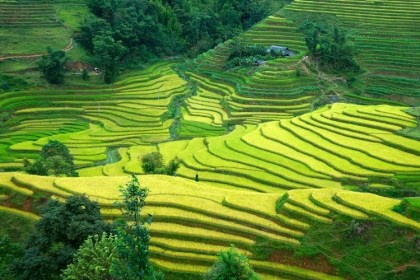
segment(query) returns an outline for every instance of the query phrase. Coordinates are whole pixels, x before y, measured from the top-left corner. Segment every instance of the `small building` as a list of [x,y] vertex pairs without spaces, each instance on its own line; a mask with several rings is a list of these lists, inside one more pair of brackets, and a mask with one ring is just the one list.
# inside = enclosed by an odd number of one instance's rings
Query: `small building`
[[273,45],[267,49],[267,53],[270,53],[283,56],[286,57],[290,57],[295,55],[296,54],[287,47]]

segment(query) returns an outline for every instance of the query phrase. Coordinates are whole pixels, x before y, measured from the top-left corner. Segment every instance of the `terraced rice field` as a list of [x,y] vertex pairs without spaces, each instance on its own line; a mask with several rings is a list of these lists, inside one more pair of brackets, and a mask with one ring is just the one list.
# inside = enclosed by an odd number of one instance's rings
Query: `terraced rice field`
[[[13,116],[0,129],[0,170],[21,170],[23,158],[34,159],[44,144],[53,139],[63,142],[75,158],[80,178],[41,177],[9,172],[0,173],[0,201],[9,201],[12,194],[30,197],[43,193],[61,200],[75,193],[86,194],[101,205],[102,213],[106,219],[113,220],[121,214],[112,204],[119,199],[118,186],[127,183],[130,174],[142,174],[140,158],[146,153],[161,151],[166,162],[177,157],[181,164],[176,176],[140,176],[140,182],[151,190],[143,214],[153,214],[151,249],[153,263],[166,270],[197,274],[203,272],[214,262],[216,253],[232,243],[249,257],[254,268],[266,279],[336,279],[340,278],[299,267],[259,260],[252,251],[256,243],[266,240],[293,247],[299,246],[306,233],[316,224],[332,224],[336,213],[360,220],[381,218],[416,231],[420,231],[420,223],[391,210],[400,200],[346,190],[349,184],[363,184],[370,187],[389,188],[386,184],[402,183],[409,187],[417,187],[420,180],[420,142],[399,133],[402,129],[417,127],[417,120],[402,106],[376,105],[367,106],[337,103],[314,109],[319,97],[325,94],[322,83],[305,58],[306,48],[303,36],[292,19],[303,12],[334,14],[344,27],[348,28],[358,50],[357,59],[365,70],[361,77],[365,85],[362,97],[400,94],[415,100],[419,95],[419,34],[417,29],[420,5],[413,1],[408,5],[398,1],[321,1],[295,0],[286,10],[272,15],[238,37],[241,42],[263,46],[278,45],[287,46],[297,54],[293,57],[273,59],[264,66],[225,70],[224,65],[231,51],[232,42],[228,41],[190,61],[167,60],[156,63],[144,70],[128,71],[112,86],[87,86],[82,88],[38,89],[1,93],[0,108]],[[26,28],[37,28],[49,36],[48,42],[62,44],[69,34],[62,32],[61,18],[68,27],[78,23],[66,11],[66,5],[78,6],[78,1],[58,2],[53,7],[42,2],[0,1],[0,40],[16,44],[9,30],[15,30],[18,35]],[[21,209],[0,206],[0,211],[34,220],[40,217]],[[186,99],[179,115],[169,119],[166,113],[177,99]],[[13,53],[5,48],[0,55]],[[284,203],[275,209],[280,198]],[[21,48],[11,48],[18,54]]]
[[[312,103],[315,99],[319,89],[316,79],[300,70],[303,64],[301,59],[305,53],[305,45],[303,35],[298,32],[294,23],[278,15],[274,15],[267,18],[236,39],[244,44],[265,46],[276,45],[287,46],[298,54],[294,57],[286,59],[280,58],[269,62],[262,67],[255,67],[251,69],[234,69],[227,71],[223,68],[231,50],[231,40],[219,45],[214,49],[201,55],[196,59],[184,65],[185,69],[189,69],[185,73],[190,83],[196,87],[196,94],[187,100],[187,109],[183,114],[183,120],[193,120],[215,126],[228,122],[232,124],[255,123],[292,117],[310,111]],[[302,74],[296,75],[298,69]]]
[[56,139],[66,144],[75,158],[79,166],[90,165],[107,160],[107,149],[140,145],[147,145],[167,140],[169,136],[169,128],[173,120],[162,120],[161,116],[165,113],[172,98],[186,93],[185,82],[175,74],[171,68],[174,62],[161,62],[143,71],[132,72],[125,76],[111,87],[97,87],[80,90],[70,89],[58,92],[53,90],[12,92],[0,95],[0,105],[3,110],[14,110],[16,125],[11,125],[7,132],[7,136],[0,140],[1,152],[1,161],[8,162],[18,160],[20,155],[26,157],[40,150],[42,146],[50,139]]
[[362,79],[366,85],[364,90],[365,94],[374,96],[401,95],[416,97],[420,96],[420,84],[419,80],[420,66],[420,33],[417,27],[420,23],[420,6],[418,1],[399,1],[395,0],[379,1],[365,1],[359,0],[345,1],[326,1],[296,0],[291,4],[285,9],[292,15],[303,15],[307,18],[311,14],[325,14],[335,16],[344,27],[348,28],[357,50],[357,60],[367,72]]
[[[251,124],[238,125],[231,133],[220,136],[197,137],[191,140],[176,141],[157,145],[157,149],[162,153],[166,162],[177,157],[182,163],[176,175],[192,179],[198,174],[201,181],[224,188],[252,190],[260,192],[281,193],[290,189],[339,187],[341,183],[350,180],[366,182],[374,177],[379,180],[393,177],[398,173],[418,174],[420,170],[420,142],[396,133],[404,127],[416,127],[416,119],[404,112],[404,108],[385,105],[365,106],[336,103],[313,112],[290,119],[268,122],[259,125]],[[119,174],[124,174],[129,168],[121,161]],[[138,151],[151,152],[149,148],[137,146]],[[129,169],[135,173],[141,174],[140,170]]]
[[[358,219],[367,219],[378,216],[419,231],[420,224],[390,210],[401,201],[393,199],[388,199],[372,194],[350,192],[337,188],[293,190],[287,192],[287,199],[278,213],[275,208],[276,202],[282,195],[276,194],[257,194],[250,192],[227,190],[181,178],[158,175],[146,175],[140,177],[141,184],[148,187],[150,192],[143,213],[153,215],[153,222],[150,229],[152,262],[165,270],[193,273],[202,273],[214,262],[216,253],[224,247],[234,244],[251,259],[252,264],[257,272],[261,273],[264,279],[341,279],[336,277],[293,266],[273,263],[254,259],[251,249],[258,238],[292,246],[299,246],[301,239],[309,228],[317,223],[331,223],[331,213],[336,212]],[[131,179],[127,176],[110,177],[64,178],[44,177],[14,173],[2,173],[0,184],[3,190],[24,190],[26,194],[42,192],[51,194],[54,198],[63,199],[74,193],[85,194],[100,204],[104,216],[111,220],[121,215],[112,202],[119,199],[118,185],[123,185]],[[0,207],[0,212],[4,211],[32,219],[38,219],[36,215],[23,211]]]
[[2,44],[0,51],[0,61],[4,58],[15,55],[30,55],[34,54],[45,53],[48,46],[59,49],[63,49],[69,46],[73,34],[73,30],[79,27],[83,17],[88,13],[87,7],[83,2],[78,0],[62,1],[54,1],[54,3],[47,1],[29,1],[31,0],[20,1],[0,0],[0,40]]

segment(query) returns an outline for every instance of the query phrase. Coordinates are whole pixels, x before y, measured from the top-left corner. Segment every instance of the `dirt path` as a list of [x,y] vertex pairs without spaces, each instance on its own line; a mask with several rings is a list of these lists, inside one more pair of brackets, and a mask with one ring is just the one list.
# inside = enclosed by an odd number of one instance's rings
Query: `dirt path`
[[[24,59],[40,57],[47,54],[46,52],[42,53],[27,55],[12,55],[0,56],[0,61],[2,61],[10,59]],[[63,49],[61,49],[65,52],[67,52],[73,48],[73,44],[74,42],[73,38],[71,38],[70,43]]]

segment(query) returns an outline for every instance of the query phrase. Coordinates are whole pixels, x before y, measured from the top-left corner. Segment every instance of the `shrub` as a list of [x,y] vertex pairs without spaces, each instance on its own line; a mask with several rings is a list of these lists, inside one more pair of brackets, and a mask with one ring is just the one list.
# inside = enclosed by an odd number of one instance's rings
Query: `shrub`
[[179,161],[176,159],[171,160],[167,166],[164,165],[163,158],[162,154],[159,152],[154,152],[146,154],[142,158],[142,167],[143,171],[147,174],[160,174],[175,175],[180,165]]
[[41,151],[41,159],[39,159],[35,162],[31,164],[28,160],[24,160],[24,166],[26,171],[30,174],[40,175],[47,176],[67,176],[74,177],[78,176],[74,166],[73,157],[66,146],[60,142],[55,140],[51,140],[45,145],[44,145]]
[[236,249],[233,245],[227,250],[219,253],[218,258],[214,265],[211,268],[204,276],[204,280],[229,280],[233,279],[238,280],[256,280],[260,279],[257,275],[253,270],[246,256],[236,250]]

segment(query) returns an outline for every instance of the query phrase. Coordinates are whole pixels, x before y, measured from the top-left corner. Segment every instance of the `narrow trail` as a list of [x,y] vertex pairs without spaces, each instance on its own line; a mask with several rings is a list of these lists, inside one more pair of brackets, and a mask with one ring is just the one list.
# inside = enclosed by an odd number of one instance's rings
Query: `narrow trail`
[[[12,55],[0,56],[0,61],[4,61],[10,59],[24,59],[40,57],[47,54],[46,52],[43,53],[23,55]],[[75,39],[71,38],[70,42],[66,47],[62,49],[64,52],[68,52],[69,51],[73,48],[74,40]]]

